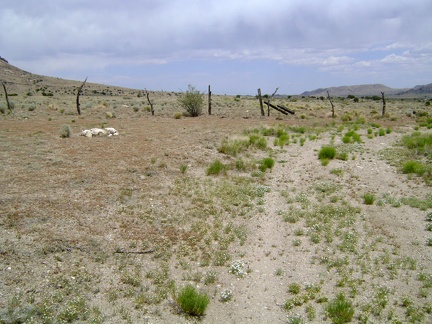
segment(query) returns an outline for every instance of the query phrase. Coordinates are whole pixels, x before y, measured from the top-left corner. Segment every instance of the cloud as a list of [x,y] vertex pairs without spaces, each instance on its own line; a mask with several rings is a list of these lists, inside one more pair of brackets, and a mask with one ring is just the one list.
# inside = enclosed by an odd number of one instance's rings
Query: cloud
[[301,67],[310,68],[317,72],[347,73],[373,67],[376,71],[389,64],[407,64],[423,65],[424,71],[430,68],[432,52],[430,40],[432,3],[428,0],[377,1],[373,0],[292,0],[288,1],[270,0],[187,0],[145,0],[141,1],[129,0],[118,1],[100,0],[87,1],[21,0],[3,0],[0,15],[0,41],[1,55],[11,62],[18,62],[38,73],[86,69],[98,72],[124,66],[157,66],[182,62],[188,65],[191,61],[204,62],[256,62],[269,61],[280,66],[296,68]]

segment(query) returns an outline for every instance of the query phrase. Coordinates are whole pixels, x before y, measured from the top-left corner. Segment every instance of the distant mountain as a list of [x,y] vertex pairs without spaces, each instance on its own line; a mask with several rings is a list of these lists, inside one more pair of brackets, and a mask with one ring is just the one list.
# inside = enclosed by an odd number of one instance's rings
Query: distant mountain
[[409,97],[428,96],[432,96],[432,83],[425,85],[419,85],[412,88],[399,89],[391,88],[381,84],[371,84],[361,85],[345,86],[325,88],[321,88],[314,90],[310,91],[306,91],[301,94],[303,96],[327,96],[327,89],[332,97],[346,97],[349,95],[353,95],[358,97],[371,96],[381,95],[381,92],[384,92],[387,97]]
[[432,92],[432,83],[425,85],[418,85],[406,91],[399,93],[399,95],[405,95],[403,96],[412,95],[416,96],[423,95],[430,95]]

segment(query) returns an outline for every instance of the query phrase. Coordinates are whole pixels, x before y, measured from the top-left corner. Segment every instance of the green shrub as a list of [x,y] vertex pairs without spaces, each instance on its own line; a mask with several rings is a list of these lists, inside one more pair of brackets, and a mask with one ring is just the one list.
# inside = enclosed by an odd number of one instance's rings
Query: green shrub
[[406,161],[402,166],[402,172],[406,174],[409,174],[414,173],[420,175],[420,176],[424,174],[426,170],[426,166],[422,163],[418,161],[412,160],[408,161]]
[[208,305],[210,300],[208,296],[204,293],[198,293],[195,287],[188,285],[181,289],[181,290],[176,298],[177,303],[183,312],[189,315],[194,316],[202,316],[204,313]]
[[322,147],[318,154],[318,156],[320,160],[325,159],[334,159],[336,155],[336,149],[333,147],[329,146],[325,146],[323,147]]
[[344,152],[340,153],[339,152],[336,156],[336,159],[344,161],[348,161],[348,153]]
[[301,290],[301,286],[297,283],[293,283],[288,286],[288,291],[293,294],[299,294],[300,290]]
[[237,156],[240,153],[248,149],[248,148],[250,144],[250,140],[246,139],[224,139],[222,142],[221,146],[218,148],[218,152],[233,156]]
[[206,171],[206,175],[218,175],[222,172],[225,171],[225,166],[221,161],[217,160],[216,160],[208,167]]
[[375,200],[375,197],[373,193],[366,193],[366,195],[365,193],[363,197],[364,199],[364,203],[367,205],[373,205]]
[[326,312],[328,316],[332,321],[333,323],[338,324],[350,322],[354,315],[354,308],[351,301],[347,300],[345,296],[341,292],[336,298],[329,302],[326,308]]
[[360,143],[362,142],[361,139],[360,135],[356,132],[353,130],[351,130],[347,132],[342,139],[343,143],[347,144],[350,143],[356,143],[354,142]]
[[268,169],[272,169],[274,165],[274,159],[273,159],[269,157],[267,158],[265,158],[260,161],[260,165],[259,167],[260,171],[264,172]]
[[262,150],[264,150],[267,146],[267,142],[265,138],[261,136],[256,134],[253,134],[249,136],[249,144],[254,146]]
[[187,91],[180,96],[179,96],[177,100],[181,107],[185,109],[188,114],[192,117],[196,117],[202,114],[202,108],[204,101],[203,94],[193,86],[189,85]]

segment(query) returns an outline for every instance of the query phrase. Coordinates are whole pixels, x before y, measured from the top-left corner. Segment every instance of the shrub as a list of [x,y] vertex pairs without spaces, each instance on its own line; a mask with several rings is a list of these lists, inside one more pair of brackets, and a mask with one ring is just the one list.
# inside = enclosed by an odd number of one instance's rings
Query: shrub
[[350,322],[354,314],[354,308],[351,301],[347,300],[345,296],[341,293],[333,300],[329,302],[326,308],[326,313],[331,319],[333,323],[337,324]]
[[297,283],[293,283],[288,286],[288,291],[293,294],[299,294],[299,293],[301,289],[300,285]]
[[272,169],[274,165],[274,159],[273,159],[269,157],[267,158],[265,158],[260,161],[260,165],[259,167],[260,171],[264,172],[268,169]]
[[333,147],[329,146],[326,146],[322,147],[318,154],[318,156],[320,160],[327,159],[331,159],[335,158],[336,154],[336,149]]
[[218,152],[233,156],[237,156],[240,153],[246,150],[247,150],[250,145],[250,141],[249,140],[245,138],[246,139],[224,139],[222,142],[221,146],[218,148]]
[[267,146],[267,142],[265,138],[256,134],[253,134],[249,136],[249,144],[254,146],[262,150],[264,150]]
[[425,173],[426,169],[425,165],[418,161],[412,160],[405,162],[402,167],[402,172],[406,174],[409,174],[414,173],[419,175],[423,175]]
[[366,195],[365,193],[363,197],[364,199],[364,203],[367,205],[373,205],[375,200],[375,197],[373,193],[366,193]]
[[208,167],[206,171],[206,175],[218,175],[223,171],[225,170],[225,166],[221,161],[217,160],[216,160]]
[[202,316],[204,313],[208,305],[210,300],[208,296],[204,293],[198,293],[195,287],[191,285],[187,285],[180,291],[176,299],[177,303],[183,312],[192,316]]
[[182,108],[184,108],[188,114],[192,117],[196,117],[202,114],[202,106],[204,101],[203,94],[198,91],[194,86],[190,85],[189,85],[187,91],[179,97],[178,98],[178,102]]
[[60,130],[60,137],[63,138],[67,138],[71,137],[72,133],[71,129],[69,125],[63,125]]

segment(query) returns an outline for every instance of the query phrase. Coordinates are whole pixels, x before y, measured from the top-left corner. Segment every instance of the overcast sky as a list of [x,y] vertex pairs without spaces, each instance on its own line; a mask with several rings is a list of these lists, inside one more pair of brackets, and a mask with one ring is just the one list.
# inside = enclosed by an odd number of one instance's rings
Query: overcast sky
[[174,91],[185,90],[190,83],[204,92],[210,84],[214,94],[255,94],[258,87],[265,93],[272,93],[277,86],[280,94],[298,94],[304,91],[334,86],[379,83],[396,88],[411,87],[432,82],[432,0],[121,0],[0,0],[0,55],[14,65],[33,73],[82,81],[86,77],[92,82],[143,89]]

